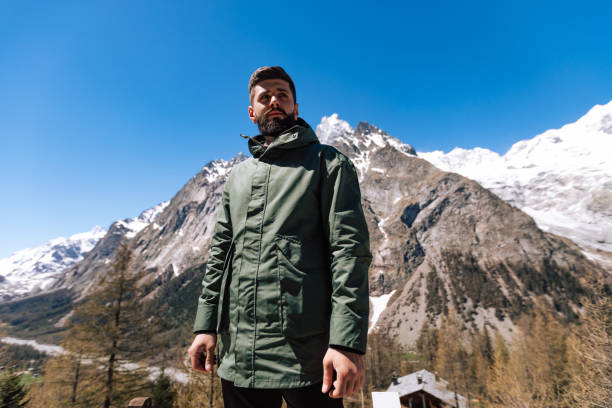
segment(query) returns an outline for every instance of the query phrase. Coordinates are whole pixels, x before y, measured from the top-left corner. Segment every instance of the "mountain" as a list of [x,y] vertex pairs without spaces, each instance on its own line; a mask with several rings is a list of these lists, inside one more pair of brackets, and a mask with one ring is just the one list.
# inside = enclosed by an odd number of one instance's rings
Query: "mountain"
[[456,148],[448,153],[437,151],[425,153],[419,152],[420,156],[442,170],[457,173],[477,181],[500,197],[533,217],[540,228],[569,238],[585,247],[612,252],[612,162],[610,158],[612,150],[612,101],[605,105],[596,105],[577,121],[556,129],[551,129],[531,139],[516,142],[504,156],[483,148],[467,149]]
[[[361,122],[354,129],[333,115],[323,119],[317,130],[320,140],[333,145],[353,159],[359,172],[363,203],[370,231],[373,264],[370,273],[370,291],[375,312],[380,314],[375,326],[408,346],[414,341],[425,321],[435,324],[451,309],[463,317],[466,327],[479,328],[486,324],[507,335],[513,330],[515,319],[537,307],[550,307],[561,319],[575,320],[580,309],[580,297],[588,293],[587,280],[604,276],[603,270],[584,256],[580,248],[567,239],[542,231],[530,216],[504,201],[476,182],[458,174],[441,171],[427,161],[416,156],[414,150],[372,125]],[[385,298],[387,305],[378,301]]]
[[[373,260],[369,280],[373,306],[372,329],[386,332],[408,346],[414,341],[425,321],[436,324],[444,314],[454,311],[460,315],[469,329],[489,325],[508,335],[513,330],[516,319],[538,307],[550,308],[560,319],[574,320],[580,312],[580,297],[589,293],[587,282],[605,277],[604,270],[585,256],[580,248],[570,240],[541,230],[533,218],[474,181],[459,174],[442,171],[417,155],[416,150],[373,125],[362,122],[353,127],[335,115],[323,118],[316,130],[321,142],[333,145],[352,159],[358,171],[362,194],[362,202],[370,231]],[[67,269],[52,287],[85,296],[104,275],[119,243],[129,239],[134,249],[133,267],[146,271],[144,282],[160,310],[170,307],[177,311],[187,305],[186,299],[172,299],[193,292],[201,279],[223,186],[232,167],[247,157],[240,154],[230,161],[216,160],[207,164],[180,189],[154,220],[133,234],[127,232],[123,222],[116,222],[81,262]],[[185,309],[184,316],[191,315],[194,311]],[[189,325],[190,321],[175,323]]]
[[[39,246],[19,251],[6,258],[0,260],[0,301],[6,301],[61,286],[58,282],[64,282],[63,274],[67,270],[85,259],[86,254],[90,252],[100,240],[108,236],[108,231],[96,225],[92,230],[70,236],[69,238],[59,237]],[[128,238],[132,237],[139,231],[152,222],[168,203],[164,202],[143,212],[137,218],[128,218],[115,222],[109,230],[114,236],[116,232]]]
[[63,270],[83,260],[85,254],[93,248],[98,240],[106,234],[106,230],[96,225],[90,231],[73,235],[68,238],[61,237],[53,239],[42,245],[18,251],[6,258],[0,260],[0,301],[5,301],[28,294],[36,293],[51,287]]
[[146,270],[149,283],[159,278],[165,281],[179,275],[188,268],[205,263],[209,244],[215,221],[215,213],[227,175],[233,166],[247,157],[240,154],[230,161],[216,160],[205,165],[200,172],[190,179],[171,200],[157,207],[153,221],[138,223],[141,228],[128,230],[124,221],[115,222],[104,237],[82,261],[71,268],[54,284],[54,288],[66,288],[85,295],[104,276],[107,266],[111,261],[120,242],[130,239],[133,243],[134,255],[132,267]]

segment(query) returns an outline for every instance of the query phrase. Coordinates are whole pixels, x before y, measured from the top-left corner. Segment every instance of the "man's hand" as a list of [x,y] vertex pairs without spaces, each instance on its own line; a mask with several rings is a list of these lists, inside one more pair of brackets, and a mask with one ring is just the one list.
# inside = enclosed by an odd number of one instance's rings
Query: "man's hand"
[[189,349],[189,354],[191,358],[192,368],[197,371],[208,372],[212,370],[212,366],[216,363],[215,348],[217,338],[216,334],[201,333],[197,335]]
[[[365,372],[364,364],[362,355],[356,353],[329,348],[323,359],[323,365],[324,371],[323,380],[322,393],[327,393],[330,389],[333,382],[334,390],[329,393],[331,398],[339,398],[348,397],[360,388],[364,382]],[[338,377],[333,381],[333,374],[335,370]]]

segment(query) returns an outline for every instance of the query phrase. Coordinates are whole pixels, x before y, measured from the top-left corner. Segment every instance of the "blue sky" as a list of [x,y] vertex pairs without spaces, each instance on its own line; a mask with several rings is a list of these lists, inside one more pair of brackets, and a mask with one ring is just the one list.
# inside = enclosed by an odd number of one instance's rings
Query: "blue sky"
[[301,116],[314,127],[322,117],[335,112],[354,126],[359,121],[371,122],[420,151],[481,146],[503,153],[515,142],[575,120],[594,105],[612,100],[611,2],[551,2],[326,2],[66,1],[12,1],[0,5],[0,258],[54,238],[88,230],[95,225],[107,227],[116,219],[136,216],[140,211],[172,197],[205,163],[216,158],[230,158],[247,148],[239,133],[258,133],[247,117],[247,81],[252,71],[261,65],[282,65],[294,77]]

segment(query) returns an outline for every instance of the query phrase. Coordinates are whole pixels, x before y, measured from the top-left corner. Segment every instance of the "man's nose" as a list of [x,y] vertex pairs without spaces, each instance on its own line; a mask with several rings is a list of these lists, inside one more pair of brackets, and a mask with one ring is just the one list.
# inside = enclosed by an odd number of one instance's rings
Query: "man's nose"
[[272,96],[270,100],[270,105],[273,106],[280,106],[280,103],[276,96]]

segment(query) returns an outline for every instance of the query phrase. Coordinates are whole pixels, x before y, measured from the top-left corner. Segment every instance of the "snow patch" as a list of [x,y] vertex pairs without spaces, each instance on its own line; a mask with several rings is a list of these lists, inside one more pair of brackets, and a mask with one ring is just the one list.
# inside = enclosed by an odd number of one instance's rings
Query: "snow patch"
[[391,297],[395,292],[393,289],[390,293],[376,297],[370,296],[370,300],[372,307],[372,314],[370,327],[367,333],[370,333],[374,329],[377,322],[380,316],[386,307],[388,302]]
[[[41,344],[34,340],[28,340],[9,337],[0,338],[0,342],[16,345],[29,346],[41,352],[55,356],[67,353],[62,347],[49,344]],[[189,377],[186,371],[175,368],[165,368],[164,373],[174,380],[183,384],[187,383]],[[161,368],[154,366],[146,367],[146,369],[150,374],[148,379],[155,380],[161,373]],[[140,366],[136,363],[126,362],[121,364],[121,369],[126,370],[133,370]],[[91,364],[93,360],[85,359],[82,361],[87,364]]]
[[233,162],[220,159],[212,161],[203,167],[202,171],[208,183],[213,183],[224,177],[228,175],[232,168]]
[[42,352],[52,355],[57,355],[64,354],[64,349],[60,346],[45,344],[41,344],[34,340],[27,340],[10,337],[2,337],[0,341],[7,344],[20,345],[30,346],[36,350]]
[[[153,207],[142,212],[137,218],[127,219],[117,221],[117,223],[127,229],[129,231],[124,235],[130,239],[137,235],[141,231],[153,222],[163,211],[168,205],[170,201],[165,201]],[[152,227],[155,229],[155,226]]]

